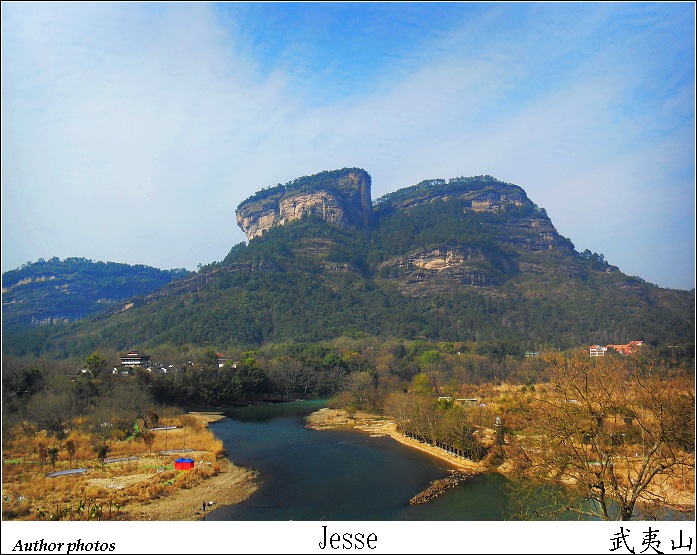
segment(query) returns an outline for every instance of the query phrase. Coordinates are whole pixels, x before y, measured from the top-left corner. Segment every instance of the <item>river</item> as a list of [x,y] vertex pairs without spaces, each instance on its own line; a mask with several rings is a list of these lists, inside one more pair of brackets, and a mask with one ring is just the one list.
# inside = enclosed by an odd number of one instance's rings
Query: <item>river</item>
[[447,491],[427,504],[410,505],[409,500],[427,487],[434,480],[446,477],[450,466],[436,458],[405,446],[388,437],[372,437],[364,432],[339,430],[313,430],[305,427],[305,416],[326,405],[322,400],[292,403],[272,404],[235,409],[227,413],[229,417],[211,425],[211,429],[223,442],[236,465],[252,468],[260,472],[261,487],[248,501],[232,506],[222,507],[206,516],[208,520],[311,520],[315,521],[378,520],[463,521],[506,520],[512,518],[505,477],[495,473],[476,476]]

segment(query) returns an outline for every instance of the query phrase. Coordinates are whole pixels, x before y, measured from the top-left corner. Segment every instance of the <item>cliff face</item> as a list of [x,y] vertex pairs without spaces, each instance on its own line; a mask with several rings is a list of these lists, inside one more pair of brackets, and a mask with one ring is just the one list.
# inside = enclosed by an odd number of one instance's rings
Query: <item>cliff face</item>
[[353,168],[322,173],[297,179],[285,185],[281,185],[260,192],[241,203],[236,210],[236,221],[249,239],[260,236],[271,227],[284,224],[310,214],[317,215],[329,223],[344,229],[356,229],[367,228],[372,219],[371,182],[370,175],[362,169]]
[[466,178],[457,178],[446,181],[442,179],[428,180],[386,195],[378,200],[378,204],[388,204],[402,209],[406,209],[440,200],[444,201],[458,199],[466,202],[466,211],[481,212],[497,212],[512,206],[519,207],[532,204],[525,192],[521,187],[496,180],[491,175]]
[[465,286],[476,287],[494,286],[500,284],[502,274],[514,271],[514,265],[507,257],[497,256],[476,247],[463,245],[455,247],[446,246],[423,249],[406,256],[400,256],[389,259],[378,266],[383,275],[387,275],[396,283],[403,294],[418,296],[435,292],[442,289]]
[[[528,254],[550,252],[573,256],[574,244],[558,234],[545,211],[534,204],[521,187],[500,181],[490,176],[465,177],[427,180],[386,195],[377,200],[374,209],[370,199],[370,176],[363,170],[351,168],[300,178],[290,183],[261,191],[241,204],[237,210],[237,221],[249,239],[261,236],[267,229],[313,214],[342,229],[366,229],[371,222],[371,240],[383,253],[372,271],[354,255],[345,260],[339,260],[341,253],[351,251],[351,246],[338,247],[333,240],[305,237],[294,245],[294,252],[324,260],[333,269],[361,267],[394,280],[402,293],[424,295],[453,286],[484,287],[499,286],[516,274],[536,271],[539,265],[526,259]],[[570,258],[563,264],[567,275],[584,275],[583,270],[569,264]],[[398,244],[402,253],[392,250]]]

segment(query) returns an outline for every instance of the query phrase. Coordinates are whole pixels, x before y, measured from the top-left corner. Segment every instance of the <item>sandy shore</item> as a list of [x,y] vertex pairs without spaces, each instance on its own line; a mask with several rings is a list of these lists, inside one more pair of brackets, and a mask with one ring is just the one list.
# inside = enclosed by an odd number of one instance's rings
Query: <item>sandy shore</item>
[[[237,467],[227,460],[220,463],[223,469],[219,474],[200,483],[189,489],[181,489],[169,496],[144,503],[134,503],[130,504],[127,512],[131,520],[146,521],[190,521],[204,519],[207,513],[221,506],[235,504],[247,499],[257,490],[258,486],[255,480],[257,473],[251,470]],[[203,502],[207,503],[206,511],[202,511]],[[209,505],[210,500],[213,504]]]
[[[165,497],[143,502],[131,501],[124,512],[128,519],[140,521],[192,521],[205,519],[205,515],[221,506],[235,504],[247,499],[258,489],[257,472],[253,470],[237,467],[228,458],[217,461],[222,470],[217,475],[206,479],[187,489],[180,489]],[[206,424],[226,418],[221,413],[193,412],[191,413]],[[203,510],[204,501],[207,509]]]
[[307,417],[307,424],[310,428],[319,430],[324,429],[334,429],[343,427],[356,429],[368,433],[373,437],[388,436],[409,447],[420,450],[445,462],[460,471],[470,475],[480,474],[492,470],[484,464],[459,457],[439,448],[405,436],[397,431],[395,423],[390,419],[368,413],[358,412],[350,417],[346,411],[337,409],[322,408]]

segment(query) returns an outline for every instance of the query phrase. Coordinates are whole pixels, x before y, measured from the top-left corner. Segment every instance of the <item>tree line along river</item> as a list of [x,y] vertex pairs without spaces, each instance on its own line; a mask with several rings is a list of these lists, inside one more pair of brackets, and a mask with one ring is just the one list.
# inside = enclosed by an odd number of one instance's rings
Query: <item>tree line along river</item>
[[[211,425],[211,429],[223,442],[234,464],[259,471],[260,488],[250,499],[236,505],[222,507],[206,516],[207,520],[302,521],[399,520],[470,521],[509,520],[516,519],[506,478],[497,473],[484,474],[469,478],[426,504],[410,505],[409,500],[428,487],[431,482],[448,476],[450,467],[436,458],[405,446],[388,437],[372,437],[364,432],[341,430],[313,430],[305,427],[305,416],[326,405],[324,401],[303,402],[260,405],[230,410],[227,418]],[[579,518],[573,514],[566,518]]]

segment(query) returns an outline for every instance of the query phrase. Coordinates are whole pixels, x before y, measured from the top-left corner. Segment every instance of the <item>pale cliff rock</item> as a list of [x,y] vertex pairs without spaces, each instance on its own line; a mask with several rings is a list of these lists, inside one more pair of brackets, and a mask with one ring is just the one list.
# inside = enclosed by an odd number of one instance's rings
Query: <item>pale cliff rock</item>
[[240,227],[246,234],[248,239],[262,235],[263,232],[273,226],[277,219],[275,211],[272,209],[259,212],[249,212],[246,216],[238,211],[237,216],[237,222]]
[[250,240],[263,234],[266,230],[312,214],[320,217],[329,223],[344,229],[357,229],[366,228],[372,220],[371,180],[368,173],[358,168],[353,168],[322,173],[297,179],[292,182],[261,191],[239,205],[236,212],[237,223]]
[[459,247],[455,248],[440,247],[420,252],[407,258],[409,262],[418,268],[423,269],[437,271],[443,271],[460,265],[470,260],[477,260],[482,261],[486,260],[482,252],[477,249]]
[[478,248],[466,246],[450,247],[444,246],[425,249],[406,256],[393,258],[382,263],[379,267],[383,272],[387,272],[390,277],[395,278],[402,284],[401,292],[412,295],[433,293],[433,287],[439,288],[439,284],[456,283],[463,286],[480,287],[495,285],[500,281],[502,273],[507,273],[513,270],[514,264],[505,257],[485,252]]

